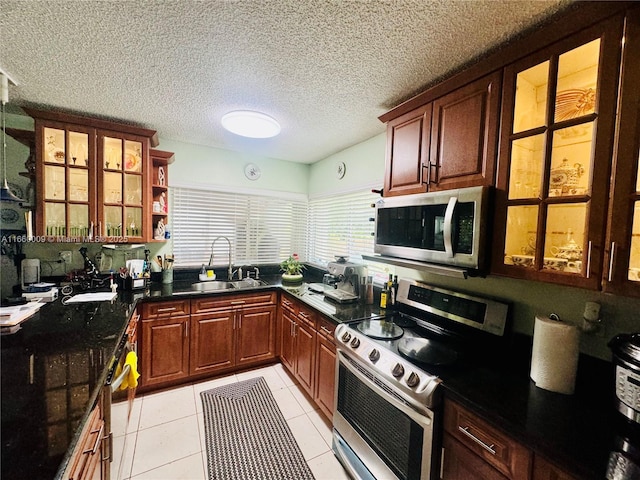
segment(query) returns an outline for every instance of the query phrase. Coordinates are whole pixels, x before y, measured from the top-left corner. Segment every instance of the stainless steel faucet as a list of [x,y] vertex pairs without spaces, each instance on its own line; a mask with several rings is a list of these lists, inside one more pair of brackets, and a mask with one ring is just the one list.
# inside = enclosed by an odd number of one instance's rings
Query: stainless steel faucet
[[213,248],[217,240],[222,239],[227,241],[228,247],[228,255],[229,253],[228,262],[228,280],[231,281],[234,275],[232,263],[232,249],[230,240],[225,236],[217,236],[213,241],[211,245],[211,253],[208,265],[212,267],[213,256],[214,258],[214,252]]

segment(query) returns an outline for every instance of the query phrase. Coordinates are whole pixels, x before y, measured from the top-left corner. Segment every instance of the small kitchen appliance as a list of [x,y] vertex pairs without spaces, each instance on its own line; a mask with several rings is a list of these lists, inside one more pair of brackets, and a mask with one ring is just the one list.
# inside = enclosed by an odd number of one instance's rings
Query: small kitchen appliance
[[485,251],[487,247],[485,237],[487,215],[489,210],[489,187],[472,187],[469,188],[383,198],[375,204],[376,211],[374,241],[374,251],[385,259],[393,258],[465,269],[484,270],[486,257]]
[[613,338],[608,344],[612,351],[615,368],[615,375],[616,379],[615,384],[616,407],[620,413],[637,424],[640,424],[640,333],[635,333],[631,334],[620,334]]
[[327,288],[324,293],[325,297],[330,299],[339,303],[347,303],[356,302],[359,298],[359,282],[363,267],[354,263],[348,262],[346,257],[338,256],[336,261],[328,263],[327,268],[329,274],[325,276],[325,282],[334,288]]
[[462,368],[466,361],[484,361],[505,346],[508,304],[433,287],[418,282],[401,279],[399,283],[395,312],[385,316],[374,316],[338,325],[335,331],[337,363],[333,441],[333,452],[354,479],[376,479],[439,480],[442,426],[441,380],[449,368]]

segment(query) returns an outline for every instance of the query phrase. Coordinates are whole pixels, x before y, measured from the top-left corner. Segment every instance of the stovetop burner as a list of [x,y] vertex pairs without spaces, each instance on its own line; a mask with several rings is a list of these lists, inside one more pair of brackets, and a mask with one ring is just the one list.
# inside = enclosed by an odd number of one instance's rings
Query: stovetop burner
[[404,329],[392,321],[385,319],[373,319],[371,320],[366,320],[362,321],[356,325],[356,329],[368,337],[380,340],[394,340],[402,337],[404,333]]
[[431,339],[420,337],[406,337],[399,340],[397,347],[399,353],[407,358],[427,365],[438,366],[450,365],[456,362],[458,355],[457,351],[440,342]]

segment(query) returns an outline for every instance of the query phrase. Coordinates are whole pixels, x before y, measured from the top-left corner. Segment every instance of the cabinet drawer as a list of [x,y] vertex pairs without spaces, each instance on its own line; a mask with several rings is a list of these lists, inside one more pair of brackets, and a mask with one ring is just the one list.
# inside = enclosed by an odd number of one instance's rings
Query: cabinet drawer
[[317,327],[317,333],[335,345],[334,340],[334,335],[335,329],[337,325],[330,320],[322,316],[318,316]]
[[444,429],[457,440],[509,478],[521,480],[530,478],[530,474],[532,462],[532,453],[526,448],[496,428],[484,421],[455,402],[447,400],[445,407]]
[[249,307],[267,305],[276,305],[276,292],[262,292],[256,293],[240,295],[218,295],[192,299],[191,302],[191,309],[192,313],[208,312],[240,307]]
[[297,313],[298,309],[298,303],[295,301],[283,295],[281,298],[280,305],[282,309],[287,311],[294,315],[294,317]]
[[298,304],[298,313],[296,317],[299,321],[305,323],[310,327],[315,330],[316,326],[316,316],[315,312],[312,308],[305,305]]
[[189,300],[185,300],[160,302],[151,302],[142,304],[142,318],[147,319],[155,317],[166,317],[175,315],[190,314],[190,305]]

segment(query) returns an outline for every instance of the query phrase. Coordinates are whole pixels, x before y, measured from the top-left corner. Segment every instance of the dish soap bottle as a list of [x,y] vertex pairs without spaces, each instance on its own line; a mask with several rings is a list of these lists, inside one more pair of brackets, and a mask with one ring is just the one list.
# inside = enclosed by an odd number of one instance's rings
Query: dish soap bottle
[[207,274],[204,263],[203,265],[202,263],[202,267],[199,274],[199,281],[208,281]]

